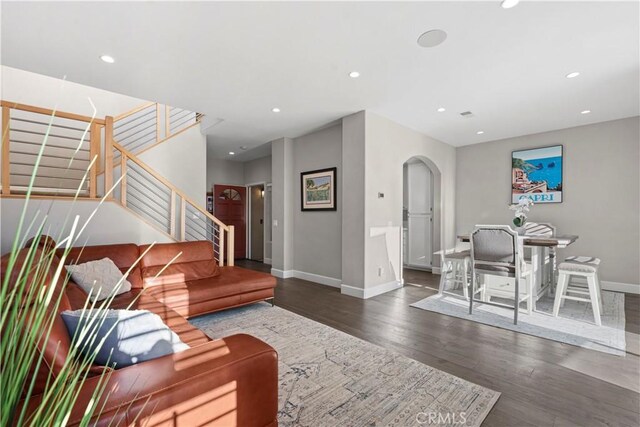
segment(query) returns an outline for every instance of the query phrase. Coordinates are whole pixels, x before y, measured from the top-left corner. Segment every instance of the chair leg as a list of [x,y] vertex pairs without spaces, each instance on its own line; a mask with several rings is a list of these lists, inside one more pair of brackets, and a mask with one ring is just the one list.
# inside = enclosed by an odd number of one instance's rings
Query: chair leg
[[445,289],[444,288],[447,280],[447,276],[449,268],[449,262],[445,260],[442,267],[440,280],[439,287],[439,294],[442,294]]
[[603,304],[603,297],[602,293],[601,284],[598,276],[596,272],[595,279],[597,292],[600,309],[600,313],[604,315]]
[[534,278],[532,274],[530,274],[527,278],[528,287],[529,291],[529,297],[530,305],[529,314],[531,314],[536,311],[537,295],[535,288],[535,283]]
[[553,313],[553,317],[558,317],[560,306],[564,296],[567,286],[569,278],[567,274],[561,272],[558,277],[558,279],[555,294]]
[[600,306],[599,295],[598,295],[596,279],[594,275],[587,276],[587,279],[589,292],[594,315],[594,318],[596,325],[601,326]]
[[520,297],[519,299],[520,291],[520,278],[516,276],[515,281],[515,288],[514,309],[514,324],[517,325],[519,310],[519,305]]
[[469,314],[472,315],[473,306],[475,291],[475,286],[476,276],[475,271],[472,267],[471,277],[471,281],[469,287],[470,287],[469,292]]
[[[486,277],[483,273],[481,283],[481,290],[480,299],[484,302],[490,301],[490,295],[488,295],[487,290]],[[489,298],[489,300],[486,299]]]
[[469,298],[468,289],[468,261],[465,259],[463,262],[463,279],[462,283],[463,293],[464,296],[467,300]]

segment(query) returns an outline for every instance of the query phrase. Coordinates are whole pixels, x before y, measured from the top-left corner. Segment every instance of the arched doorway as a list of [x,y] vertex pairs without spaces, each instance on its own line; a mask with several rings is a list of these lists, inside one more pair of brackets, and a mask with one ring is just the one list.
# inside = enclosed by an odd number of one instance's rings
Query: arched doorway
[[437,266],[439,259],[432,254],[440,249],[440,172],[433,162],[422,156],[414,156],[407,160],[403,165],[403,267],[412,269],[431,270]]

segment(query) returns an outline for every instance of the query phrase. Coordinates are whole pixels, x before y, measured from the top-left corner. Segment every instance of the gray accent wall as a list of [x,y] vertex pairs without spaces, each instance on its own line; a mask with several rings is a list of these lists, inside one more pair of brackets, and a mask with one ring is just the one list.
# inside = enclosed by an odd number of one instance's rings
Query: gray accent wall
[[243,170],[244,178],[244,184],[247,185],[259,183],[271,183],[272,167],[272,159],[270,155],[265,157],[259,158],[254,160],[245,162]]
[[362,111],[342,119],[342,176],[341,180],[342,194],[342,232],[341,241],[343,258],[342,267],[342,284],[356,288],[364,288],[365,232],[364,220],[365,212],[365,201],[362,195],[365,187],[365,170],[364,166],[365,148],[365,112]]
[[511,173],[511,151],[560,144],[564,146],[564,163],[563,202],[559,204],[539,204],[532,207],[529,220],[536,222],[549,222],[556,226],[559,233],[579,235],[579,240],[567,248],[559,250],[559,259],[572,255],[594,256],[601,259],[601,280],[636,285],[640,284],[640,186],[640,121],[638,117],[629,118],[461,147],[457,149],[456,222],[458,232],[468,232],[477,224],[511,224],[512,214],[506,207],[510,203]]
[[[341,202],[342,192],[341,184],[342,180],[342,126],[339,124],[295,139],[293,146],[293,175],[294,215],[293,266],[294,270],[340,280],[342,273],[342,206]],[[301,211],[301,191],[300,172],[329,168],[337,166],[337,211]]]
[[285,137],[272,142],[272,241],[272,268],[284,272],[293,269],[293,237],[294,226],[293,213],[294,209],[293,163],[293,140]]
[[214,184],[238,185],[240,186],[244,185],[244,163],[222,159],[215,158],[211,153],[212,150],[207,150],[207,161],[206,168],[207,172],[206,176],[207,184],[207,191],[210,191]]

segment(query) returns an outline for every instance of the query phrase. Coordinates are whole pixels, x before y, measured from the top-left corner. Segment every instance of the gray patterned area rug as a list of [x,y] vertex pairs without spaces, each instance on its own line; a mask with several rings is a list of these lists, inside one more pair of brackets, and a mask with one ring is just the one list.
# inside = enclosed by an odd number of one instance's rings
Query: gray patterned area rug
[[479,426],[499,398],[500,393],[464,380],[401,355],[283,309],[264,304],[255,305],[194,318],[189,321],[213,339],[244,332],[257,337],[276,348],[279,356],[279,426],[331,427],[336,426],[420,426],[436,425]]
[[[626,356],[624,293],[602,291],[603,312],[601,318],[602,326],[595,326],[591,303],[567,300],[561,309],[557,318],[552,316],[554,298],[546,295],[538,300],[535,311],[531,316],[521,311],[518,318],[518,325],[513,325],[513,310],[476,303],[472,316],[468,314],[469,302],[458,295],[434,295],[410,305],[418,308],[527,334],[620,356]],[[495,302],[509,303],[505,300],[500,301]]]

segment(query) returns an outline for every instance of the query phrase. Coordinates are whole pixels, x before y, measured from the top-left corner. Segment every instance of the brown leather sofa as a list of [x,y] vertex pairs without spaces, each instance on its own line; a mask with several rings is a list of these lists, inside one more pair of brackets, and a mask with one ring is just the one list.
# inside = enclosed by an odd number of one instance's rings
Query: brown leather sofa
[[[186,242],[156,245],[152,248],[130,244],[95,246],[73,249],[66,263],[80,263],[108,257],[124,272],[131,269],[128,279],[132,285],[131,291],[116,297],[111,308],[126,308],[133,302],[132,309],[145,309],[159,315],[190,349],[113,371],[102,395],[106,402],[96,425],[192,426],[197,425],[230,426],[276,426],[278,393],[277,353],[272,347],[252,336],[241,334],[212,340],[188,322],[185,318],[273,298],[276,281],[272,276],[236,267],[216,267],[210,242]],[[30,405],[35,405],[49,373],[55,376],[59,371],[72,344],[62,318],[57,315],[49,339],[38,346],[46,363],[33,373],[38,379]],[[68,425],[77,425],[99,381],[97,373],[105,369],[94,365],[92,375],[83,385]],[[60,280],[58,285],[63,294],[58,312],[83,307],[87,294],[72,281],[65,288]],[[180,253],[174,262],[157,277],[160,268]],[[2,261],[3,277],[6,266],[6,255]]]

